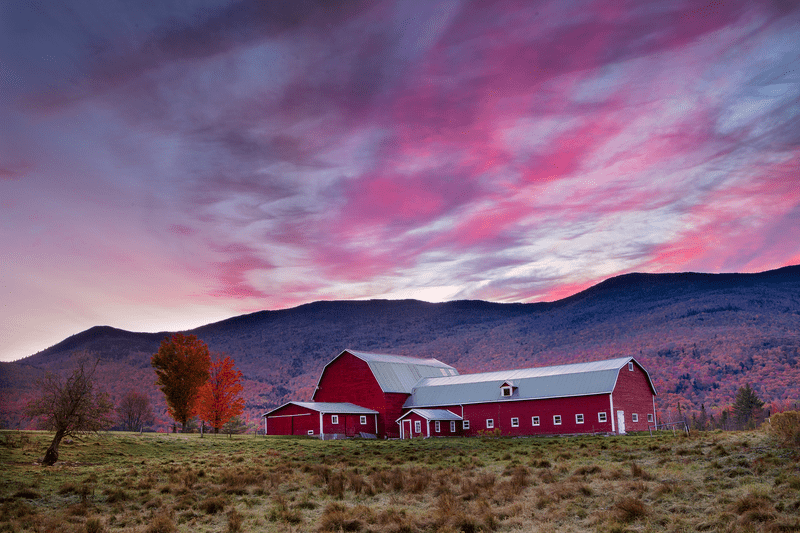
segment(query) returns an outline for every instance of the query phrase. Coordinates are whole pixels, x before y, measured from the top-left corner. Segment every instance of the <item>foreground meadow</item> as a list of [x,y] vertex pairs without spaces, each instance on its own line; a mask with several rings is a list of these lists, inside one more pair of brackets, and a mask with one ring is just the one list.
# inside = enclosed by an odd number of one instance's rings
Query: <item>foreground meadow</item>
[[449,532],[582,531],[616,532],[707,531],[800,532],[800,470],[797,453],[774,446],[761,432],[639,435],[619,437],[440,439],[405,441],[356,440],[322,442],[307,438],[149,434],[105,434],[62,445],[60,462],[48,469],[38,464],[52,434],[36,432],[0,432],[0,532],[128,532],[135,533],[275,531]]

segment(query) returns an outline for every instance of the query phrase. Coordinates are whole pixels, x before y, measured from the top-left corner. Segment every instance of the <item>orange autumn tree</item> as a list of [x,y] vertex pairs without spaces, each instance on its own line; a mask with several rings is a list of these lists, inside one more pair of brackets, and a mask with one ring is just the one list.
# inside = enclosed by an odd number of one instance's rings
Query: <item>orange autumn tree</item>
[[187,422],[195,412],[199,389],[208,380],[211,363],[210,354],[207,345],[195,336],[176,333],[162,341],[158,352],[152,356],[151,363],[155,370],[157,377],[157,384],[165,395],[169,414],[175,421],[180,423],[184,432]]
[[244,409],[244,400],[240,397],[243,387],[240,382],[242,378],[242,372],[235,369],[233,360],[226,355],[223,359],[218,357],[211,363],[210,375],[206,383],[200,388],[198,396],[197,411],[201,419],[209,423],[214,428],[214,433],[218,433],[224,424],[236,416],[240,415]]

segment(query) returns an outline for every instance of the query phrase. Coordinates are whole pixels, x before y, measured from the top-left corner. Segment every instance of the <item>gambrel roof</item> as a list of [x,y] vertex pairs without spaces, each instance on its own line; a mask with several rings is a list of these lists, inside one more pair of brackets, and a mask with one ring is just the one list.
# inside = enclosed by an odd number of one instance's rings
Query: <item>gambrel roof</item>
[[[447,406],[451,405],[520,400],[525,399],[541,399],[611,393],[614,389],[619,371],[631,362],[637,365],[647,376],[652,392],[656,394],[655,389],[646,371],[631,357],[625,357],[610,360],[535,368],[491,372],[444,377],[431,377],[419,380],[403,408]],[[513,383],[514,390],[512,396],[503,397],[500,393],[500,386]]]
[[458,376],[458,371],[453,367],[435,359],[422,359],[404,356],[360,352],[347,349],[341,352],[334,361],[345,352],[349,353],[367,363],[381,389],[385,393],[411,393],[413,388],[421,379],[434,377],[453,376]]

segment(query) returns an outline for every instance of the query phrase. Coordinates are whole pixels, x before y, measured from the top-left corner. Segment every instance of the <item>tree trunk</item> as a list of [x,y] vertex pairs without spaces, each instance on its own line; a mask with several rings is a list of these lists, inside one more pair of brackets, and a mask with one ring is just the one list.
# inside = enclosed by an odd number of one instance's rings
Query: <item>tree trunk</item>
[[42,464],[46,466],[51,466],[57,462],[59,457],[58,448],[60,443],[64,436],[64,430],[57,430],[53,439],[45,454]]

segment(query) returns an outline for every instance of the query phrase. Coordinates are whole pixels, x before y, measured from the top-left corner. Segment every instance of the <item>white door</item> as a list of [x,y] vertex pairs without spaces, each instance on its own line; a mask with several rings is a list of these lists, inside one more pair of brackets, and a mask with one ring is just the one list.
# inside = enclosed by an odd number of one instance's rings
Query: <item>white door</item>
[[625,428],[625,420],[624,411],[618,409],[617,414],[617,418],[618,434],[624,434],[626,433]]
[[403,420],[402,423],[402,428],[401,428],[403,433],[401,439],[409,439],[413,438],[412,427],[411,420]]

